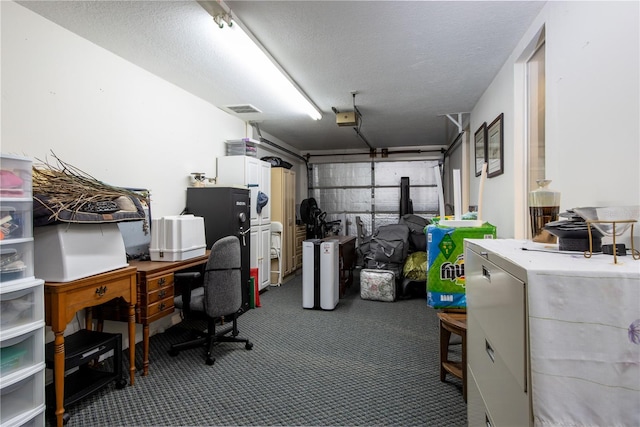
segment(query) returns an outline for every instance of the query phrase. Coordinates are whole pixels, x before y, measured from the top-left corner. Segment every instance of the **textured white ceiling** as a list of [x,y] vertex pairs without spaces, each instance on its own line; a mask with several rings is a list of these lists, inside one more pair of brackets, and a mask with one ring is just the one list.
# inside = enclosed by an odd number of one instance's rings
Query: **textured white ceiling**
[[302,150],[369,149],[352,128],[336,126],[332,107],[345,111],[352,108],[352,91],[358,91],[356,103],[363,116],[361,131],[372,147],[381,148],[413,146],[447,145],[458,131],[443,114],[470,111],[490,83],[544,4],[540,1],[309,1],[230,0],[225,3],[323,112],[322,121],[313,121],[303,114],[290,111],[274,97],[269,87],[249,86],[247,74],[252,65],[246,58],[235,59],[215,42],[217,28],[208,13],[195,1],[75,1],[25,1],[19,3],[48,19],[224,109],[226,105],[252,104],[264,113],[239,115],[242,119],[258,121],[260,129]]

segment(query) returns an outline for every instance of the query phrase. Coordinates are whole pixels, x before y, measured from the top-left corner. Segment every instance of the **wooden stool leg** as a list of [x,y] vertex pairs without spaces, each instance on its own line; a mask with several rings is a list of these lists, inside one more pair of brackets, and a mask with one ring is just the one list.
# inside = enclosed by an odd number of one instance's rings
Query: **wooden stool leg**
[[467,351],[466,330],[462,330],[460,335],[462,339],[462,371],[463,393],[463,398],[466,403],[467,401],[467,355]]
[[448,349],[451,333],[451,332],[444,327],[442,321],[440,321],[440,378],[441,382],[445,382],[446,372],[443,364],[448,362]]

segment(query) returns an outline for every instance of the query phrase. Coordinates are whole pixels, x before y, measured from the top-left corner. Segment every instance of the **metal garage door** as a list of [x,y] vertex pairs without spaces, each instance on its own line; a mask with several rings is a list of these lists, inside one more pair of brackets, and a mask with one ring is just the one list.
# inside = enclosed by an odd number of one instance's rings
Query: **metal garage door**
[[410,196],[415,214],[429,218],[438,214],[438,199],[434,168],[438,164],[438,160],[417,160],[413,161],[390,161],[311,164],[309,183],[309,197],[315,198],[321,210],[327,212],[327,221],[337,219],[347,220],[347,234],[356,235],[355,217],[360,215],[368,234],[382,225],[397,223],[399,219],[401,190],[400,183],[402,177],[409,177],[410,189]]

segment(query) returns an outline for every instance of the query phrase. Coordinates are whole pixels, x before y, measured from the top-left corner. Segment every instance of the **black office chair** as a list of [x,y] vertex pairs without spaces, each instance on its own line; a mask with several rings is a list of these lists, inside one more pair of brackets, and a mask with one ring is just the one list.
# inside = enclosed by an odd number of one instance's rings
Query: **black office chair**
[[[192,289],[185,287],[182,294],[174,299],[175,307],[183,309],[186,318],[204,315],[208,323],[207,331],[193,340],[182,343],[173,344],[169,351],[170,356],[175,356],[182,350],[206,345],[206,364],[213,365],[216,359],[211,356],[213,346],[220,342],[244,342],[246,350],[251,350],[254,346],[248,339],[238,337],[237,319],[242,303],[241,258],[240,240],[235,236],[228,236],[220,239],[214,243],[204,271],[203,286]],[[189,273],[176,273],[176,281],[182,280],[193,281],[199,278],[200,273],[196,272]],[[216,334],[216,322],[222,319],[232,321],[232,327]],[[226,336],[230,331],[232,336]]]
[[340,230],[341,220],[326,221],[326,217],[327,213],[320,210],[314,197],[302,200],[300,207],[300,213],[301,219],[306,225],[306,238],[310,239],[315,238],[321,239],[327,237],[327,235],[337,235]]

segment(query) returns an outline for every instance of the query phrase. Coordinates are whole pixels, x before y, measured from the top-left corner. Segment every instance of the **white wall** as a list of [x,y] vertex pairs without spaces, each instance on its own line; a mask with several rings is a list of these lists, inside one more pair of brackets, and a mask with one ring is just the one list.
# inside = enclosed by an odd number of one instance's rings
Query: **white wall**
[[[487,180],[484,191],[484,218],[497,226],[498,237],[526,237],[527,218],[523,163],[524,138],[523,134],[521,66],[517,61],[537,32],[544,26],[546,33],[546,177],[552,180],[552,187],[562,193],[561,210],[579,206],[624,205],[640,205],[640,72],[639,61],[640,45],[639,2],[584,2],[548,2],[492,83],[471,112],[470,131],[474,132],[485,120],[489,124],[499,113],[504,112],[505,174]],[[479,179],[470,174],[470,204],[477,203]],[[473,156],[469,157],[469,167],[473,171]]]
[[3,153],[11,153],[53,161],[49,154],[52,150],[60,159],[109,184],[151,189],[153,216],[176,215],[185,207],[186,190],[191,172],[205,172],[209,177],[216,174],[216,157],[224,155],[224,140],[246,137],[245,123],[206,102],[68,31],[13,2],[1,1],[2,32],[2,78],[1,149]]
[[[204,172],[211,177],[216,176],[216,158],[225,154],[224,140],[248,136],[245,123],[208,103],[68,31],[13,2],[0,1],[2,37],[1,90],[1,151],[53,162],[52,150],[60,159],[111,185],[147,188],[151,190],[152,212],[155,217],[179,214],[185,206],[187,189],[191,172]],[[126,333],[124,322],[107,322],[106,329]],[[172,323],[170,317],[151,325],[151,334]],[[79,320],[70,322],[66,333],[75,332],[83,322],[81,315]],[[142,341],[141,328],[138,324],[136,341]],[[52,332],[47,332],[47,342],[53,339]]]

